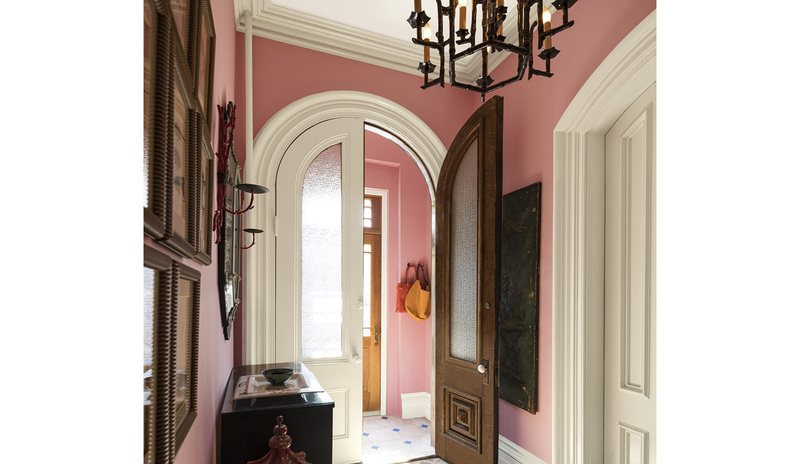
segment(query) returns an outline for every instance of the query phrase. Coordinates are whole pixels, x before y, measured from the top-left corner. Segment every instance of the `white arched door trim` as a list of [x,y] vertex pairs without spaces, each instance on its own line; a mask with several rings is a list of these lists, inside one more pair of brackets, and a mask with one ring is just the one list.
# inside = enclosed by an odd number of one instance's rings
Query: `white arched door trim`
[[586,82],[564,113],[554,131],[553,350],[553,464],[591,464],[603,462],[603,341],[604,168],[605,134],[627,107],[645,90],[656,82],[656,12],[655,10],[621,41]]
[[[281,159],[294,140],[307,129],[323,121],[339,118],[358,118],[390,136],[397,142],[402,143],[409,154],[420,166],[432,194],[446,153],[446,148],[437,136],[421,119],[399,104],[375,95],[353,91],[330,91],[305,97],[288,105],[276,113],[263,127],[254,139],[252,155],[246,161],[247,176],[252,182],[273,188]],[[242,360],[244,364],[268,363],[274,360],[273,335],[275,331],[275,257],[274,242],[276,197],[281,194],[272,190],[266,201],[257,201],[255,209],[243,217],[248,227],[263,228],[262,245],[249,249],[244,260],[246,278],[243,283],[242,340]]]

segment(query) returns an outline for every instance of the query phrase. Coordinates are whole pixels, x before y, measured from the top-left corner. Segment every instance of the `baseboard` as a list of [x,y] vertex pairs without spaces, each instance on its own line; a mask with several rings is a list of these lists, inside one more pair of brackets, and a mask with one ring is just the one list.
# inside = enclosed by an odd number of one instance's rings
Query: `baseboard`
[[423,417],[430,421],[431,397],[430,393],[424,392],[401,394],[402,416],[403,419]]
[[501,435],[498,441],[498,464],[547,464],[546,462]]

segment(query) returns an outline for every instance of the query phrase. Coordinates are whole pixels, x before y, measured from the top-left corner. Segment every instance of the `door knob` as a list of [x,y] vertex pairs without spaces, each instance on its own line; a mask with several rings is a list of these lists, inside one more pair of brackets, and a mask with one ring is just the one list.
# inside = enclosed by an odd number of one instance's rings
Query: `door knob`
[[486,368],[483,364],[479,364],[477,368],[478,372],[482,374],[486,372]]
[[352,361],[356,364],[360,364],[362,361],[362,357],[358,354],[353,354],[352,357]]

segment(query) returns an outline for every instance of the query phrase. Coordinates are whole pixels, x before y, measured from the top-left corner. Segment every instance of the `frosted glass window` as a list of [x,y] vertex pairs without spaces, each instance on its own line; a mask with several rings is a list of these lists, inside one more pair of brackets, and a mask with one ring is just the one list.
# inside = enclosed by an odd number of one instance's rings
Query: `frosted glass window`
[[342,289],[342,156],[341,144],[337,144],[328,148],[318,155],[308,168],[303,183],[302,199],[301,276],[301,356],[305,359],[338,358],[342,356],[342,322],[343,318]]
[[450,356],[476,363],[477,358],[477,264],[478,236],[477,219],[478,195],[477,138],[470,146],[460,164],[456,173],[451,198],[451,228],[450,245],[451,249],[450,296]]

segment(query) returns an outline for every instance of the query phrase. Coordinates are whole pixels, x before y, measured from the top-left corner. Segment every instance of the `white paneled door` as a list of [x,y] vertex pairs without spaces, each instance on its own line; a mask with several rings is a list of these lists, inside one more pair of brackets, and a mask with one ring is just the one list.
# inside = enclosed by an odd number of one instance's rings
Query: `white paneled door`
[[656,85],[652,84],[620,117],[606,135],[606,209],[605,308],[604,463],[609,464],[656,464],[656,459],[656,253],[656,194],[655,177],[656,147]]
[[363,155],[364,125],[361,119],[339,118],[322,122],[308,129],[292,143],[281,160],[276,179],[276,319],[275,350],[277,362],[300,360],[306,364],[335,402],[333,413],[333,463],[353,463],[361,461],[362,429],[362,371],[363,241]]

